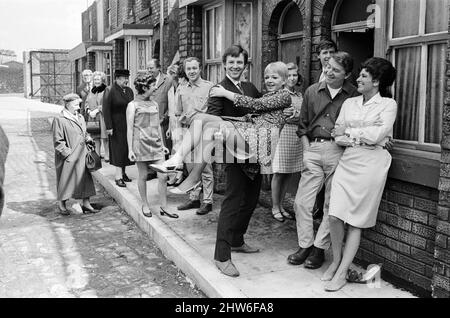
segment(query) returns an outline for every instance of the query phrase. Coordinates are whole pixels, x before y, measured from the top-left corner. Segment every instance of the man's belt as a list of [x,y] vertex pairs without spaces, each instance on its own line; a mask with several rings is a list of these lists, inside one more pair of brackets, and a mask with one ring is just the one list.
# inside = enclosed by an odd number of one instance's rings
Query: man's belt
[[311,137],[310,142],[317,142],[321,143],[330,141],[334,141],[334,138],[330,137],[314,137],[316,138],[312,138]]

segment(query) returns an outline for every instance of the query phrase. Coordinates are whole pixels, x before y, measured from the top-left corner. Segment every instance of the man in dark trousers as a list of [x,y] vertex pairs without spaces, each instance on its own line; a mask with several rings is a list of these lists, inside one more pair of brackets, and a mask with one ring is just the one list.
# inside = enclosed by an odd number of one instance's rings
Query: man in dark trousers
[[[244,235],[248,227],[249,222],[258,201],[261,185],[260,166],[255,163],[233,163],[226,163],[226,189],[219,216],[214,259],[217,267],[224,274],[233,277],[239,276],[239,272],[231,261],[231,252],[252,253],[260,252],[259,250],[251,247],[244,242]],[[254,85],[248,82],[241,82],[241,77],[248,63],[248,52],[238,45],[234,45],[227,49],[222,57],[226,75],[225,79],[219,84],[230,91],[252,97],[260,97],[261,95]],[[207,113],[219,116],[239,117],[247,114],[250,110],[235,108],[233,103],[224,98],[209,98],[207,104]]]
[[5,174],[5,164],[7,155],[9,148],[9,142],[5,132],[4,131],[0,125],[0,214],[1,216],[5,200],[4,190],[3,185]]

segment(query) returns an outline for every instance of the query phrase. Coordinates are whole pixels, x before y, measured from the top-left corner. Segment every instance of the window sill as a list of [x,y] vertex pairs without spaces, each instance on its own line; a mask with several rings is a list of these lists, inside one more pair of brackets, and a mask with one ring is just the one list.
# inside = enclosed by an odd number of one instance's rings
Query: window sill
[[[411,149],[400,147],[396,144],[394,149],[391,152],[393,160],[388,174],[389,178],[397,179],[403,181],[425,186],[437,189],[439,184],[440,172],[440,166],[441,154],[438,152],[430,152],[430,150],[426,151],[415,149]],[[435,151],[439,146],[430,146]]]

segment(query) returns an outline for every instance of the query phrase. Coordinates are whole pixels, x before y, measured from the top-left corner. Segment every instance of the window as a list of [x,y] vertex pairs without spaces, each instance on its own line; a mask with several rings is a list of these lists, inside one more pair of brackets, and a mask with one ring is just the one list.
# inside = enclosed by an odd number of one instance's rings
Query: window
[[104,52],[103,55],[103,61],[104,63],[103,68],[105,75],[106,73],[107,81],[107,85],[110,85],[111,83],[111,68],[112,70],[111,63],[111,53],[109,52]]
[[108,30],[111,26],[112,25],[111,20],[111,2],[110,0],[106,0],[105,3],[106,13],[106,17],[105,21],[106,23],[106,27]]
[[206,26],[204,34],[206,75],[208,80],[215,83],[221,80],[223,76],[223,71],[221,58],[224,47],[224,37],[225,31],[224,27],[225,17],[225,5],[223,2],[212,7],[207,7],[204,11],[204,25]]
[[150,0],[142,0],[141,3],[141,5],[142,9],[146,9],[150,8],[151,2]]
[[138,70],[146,70],[148,52],[147,47],[147,40],[142,39],[138,39]]
[[444,100],[446,46],[448,34],[448,10],[449,0],[396,0],[390,2],[390,15],[389,34],[387,45],[390,51],[390,57],[398,72],[395,87],[395,98],[398,104],[398,113],[394,131],[394,138],[403,141],[407,144],[416,145],[439,144],[442,136],[442,115]]
[[127,17],[129,18],[134,17],[134,10],[135,0],[128,0],[127,11]]
[[336,41],[339,49],[350,53],[354,60],[354,68],[350,79],[354,84],[359,75],[359,66],[366,60],[374,55],[375,21],[374,22],[375,15],[371,14],[375,6],[375,0],[339,0],[333,13],[332,22],[333,39]]
[[89,39],[92,40],[93,40],[93,23],[92,14],[92,10],[90,10],[89,13]]
[[290,63],[291,62],[295,64],[301,69],[300,64],[300,57],[302,53],[302,40],[304,36],[303,29],[303,19],[299,7],[295,2],[291,2],[284,10],[281,15],[278,35],[279,47],[279,55],[280,60],[286,63]]
[[252,2],[235,2],[234,7],[234,43],[240,44],[249,54],[249,69],[242,75],[247,78],[243,79],[249,81],[251,80],[252,46],[252,39],[253,23],[252,18],[253,14],[252,9]]

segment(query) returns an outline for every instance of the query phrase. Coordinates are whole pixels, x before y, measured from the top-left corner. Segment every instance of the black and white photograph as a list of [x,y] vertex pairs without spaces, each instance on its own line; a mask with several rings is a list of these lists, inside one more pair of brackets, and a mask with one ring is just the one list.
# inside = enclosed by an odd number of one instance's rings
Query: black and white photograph
[[295,299],[450,299],[450,0],[0,0],[0,299],[145,299],[162,313],[207,315],[225,313],[283,313],[299,309]]

